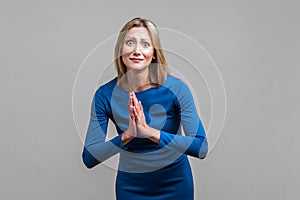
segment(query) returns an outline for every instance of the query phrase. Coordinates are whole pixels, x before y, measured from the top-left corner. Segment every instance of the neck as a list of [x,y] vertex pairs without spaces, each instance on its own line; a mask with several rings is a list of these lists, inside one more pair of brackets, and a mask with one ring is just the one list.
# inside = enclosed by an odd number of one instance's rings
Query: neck
[[143,71],[135,70],[130,70],[126,72],[124,79],[125,84],[124,85],[127,90],[131,91],[135,91],[137,92],[142,91],[151,87],[148,76],[148,67],[147,70]]

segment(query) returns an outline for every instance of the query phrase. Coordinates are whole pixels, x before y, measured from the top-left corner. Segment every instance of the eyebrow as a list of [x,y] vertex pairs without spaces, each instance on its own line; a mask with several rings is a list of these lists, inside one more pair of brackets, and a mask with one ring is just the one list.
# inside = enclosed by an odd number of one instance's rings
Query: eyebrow
[[[126,36],[125,39],[137,39],[134,37]],[[149,38],[141,38],[141,40],[151,41],[151,39]]]

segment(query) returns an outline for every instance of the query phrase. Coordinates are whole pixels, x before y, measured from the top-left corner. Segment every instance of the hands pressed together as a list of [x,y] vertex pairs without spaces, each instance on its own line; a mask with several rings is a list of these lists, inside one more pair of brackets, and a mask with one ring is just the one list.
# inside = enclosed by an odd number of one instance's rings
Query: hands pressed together
[[129,113],[129,124],[128,128],[122,135],[122,141],[123,145],[125,145],[131,140],[136,137],[147,138],[157,143],[159,143],[160,135],[160,131],[150,127],[147,125],[144,113],[142,104],[137,98],[134,92],[129,93],[129,103],[128,107]]

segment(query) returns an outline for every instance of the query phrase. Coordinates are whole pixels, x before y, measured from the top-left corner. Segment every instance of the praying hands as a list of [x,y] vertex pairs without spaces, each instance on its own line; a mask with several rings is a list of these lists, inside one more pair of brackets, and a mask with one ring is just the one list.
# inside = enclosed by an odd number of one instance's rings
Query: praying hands
[[141,101],[138,101],[138,100],[134,92],[129,93],[129,103],[128,107],[129,113],[129,125],[127,130],[123,133],[122,137],[122,141],[123,145],[125,145],[131,140],[136,137],[147,138],[157,143],[159,143],[160,137],[160,131],[151,127],[150,128],[146,122],[146,119],[144,114],[143,107]]

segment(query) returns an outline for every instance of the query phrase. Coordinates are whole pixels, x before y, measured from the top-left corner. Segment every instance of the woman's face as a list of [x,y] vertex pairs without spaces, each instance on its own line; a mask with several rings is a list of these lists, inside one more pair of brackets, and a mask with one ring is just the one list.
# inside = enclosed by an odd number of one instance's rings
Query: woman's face
[[124,39],[124,42],[122,48],[122,60],[126,67],[126,70],[142,70],[147,68],[151,62],[153,57],[154,51],[154,50],[150,36],[147,29],[144,27],[132,27],[127,33]]

